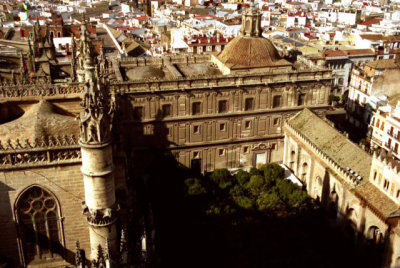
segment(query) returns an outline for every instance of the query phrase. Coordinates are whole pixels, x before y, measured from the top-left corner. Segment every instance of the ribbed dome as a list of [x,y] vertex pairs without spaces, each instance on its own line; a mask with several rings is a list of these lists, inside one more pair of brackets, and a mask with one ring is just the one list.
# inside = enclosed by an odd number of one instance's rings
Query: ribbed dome
[[291,63],[283,59],[279,54],[275,47],[270,40],[262,37],[253,37],[239,36],[230,41],[227,45],[222,52],[217,55],[218,59],[223,63],[230,69],[251,68],[271,67],[278,66],[284,66],[291,65]]
[[9,139],[14,140],[18,139],[22,142],[27,139],[32,142],[37,138],[53,136],[75,135],[77,138],[79,134],[79,125],[73,116],[65,115],[62,110],[54,105],[45,101],[40,101],[39,103],[35,104],[21,117],[13,121],[0,125],[0,139],[4,141]]

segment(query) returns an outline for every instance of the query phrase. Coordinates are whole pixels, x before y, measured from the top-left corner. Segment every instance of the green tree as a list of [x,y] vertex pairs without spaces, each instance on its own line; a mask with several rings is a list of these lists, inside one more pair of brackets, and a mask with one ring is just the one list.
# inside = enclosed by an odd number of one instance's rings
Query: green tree
[[261,171],[255,167],[252,167],[249,172],[250,174],[250,176],[257,175],[261,175]]
[[279,165],[275,163],[271,163],[264,166],[263,169],[264,176],[267,186],[271,186],[274,185],[276,180],[279,179],[283,179],[285,174],[285,172],[283,168]]
[[230,175],[229,171],[226,169],[217,169],[210,175],[210,179],[215,183],[222,189],[224,189],[232,185],[232,178]]
[[198,195],[205,194],[207,191],[205,187],[203,187],[199,179],[195,178],[189,178],[184,181],[184,182],[188,189],[188,194],[191,195]]
[[260,175],[254,175],[250,177],[250,180],[246,186],[249,190],[253,196],[257,196],[260,194],[264,187],[265,181],[264,183],[264,178]]
[[252,199],[246,196],[237,196],[233,198],[233,199],[238,206],[244,209],[252,209],[255,203],[256,202]]
[[298,207],[306,203],[306,202],[309,198],[306,192],[302,190],[298,189],[294,190],[289,196],[288,201],[287,203],[292,207]]
[[281,199],[286,201],[287,199],[288,201],[289,197],[292,193],[294,191],[297,189],[295,185],[291,182],[288,180],[283,180],[281,179],[276,182],[276,187],[273,189],[278,192]]
[[238,184],[235,185],[231,188],[229,192],[232,197],[238,196],[245,195],[246,190],[244,189],[242,185]]
[[278,210],[282,208],[284,204],[283,203],[277,193],[272,191],[273,192],[262,192],[256,201],[258,210],[262,211],[269,210]]
[[282,200],[290,207],[297,207],[303,204],[308,200],[308,196],[306,192],[300,189],[294,184],[291,181],[287,180],[278,180],[274,189],[275,192],[277,192],[281,200]]
[[247,171],[240,169],[235,176],[236,179],[239,184],[242,185],[246,184],[249,180],[250,179],[250,175]]

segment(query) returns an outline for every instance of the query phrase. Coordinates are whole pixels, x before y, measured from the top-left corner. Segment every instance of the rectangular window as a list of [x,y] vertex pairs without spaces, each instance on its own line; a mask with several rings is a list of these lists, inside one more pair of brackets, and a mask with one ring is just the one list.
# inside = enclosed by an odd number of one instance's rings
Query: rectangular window
[[254,110],[254,98],[246,98],[245,101],[245,111],[249,111]]
[[193,102],[192,105],[192,115],[199,115],[201,112],[201,103],[199,102]]
[[399,198],[400,196],[400,190],[397,190],[396,197],[397,198]]
[[194,151],[196,152],[193,152],[193,158],[195,159],[199,158],[200,154],[198,151]]
[[225,154],[225,149],[220,149],[218,150],[219,156],[224,156]]
[[225,100],[220,100],[218,103],[218,113],[226,113],[227,111],[227,101]]
[[281,106],[281,97],[279,94],[278,96],[274,96],[273,99],[273,108],[276,108]]
[[166,105],[162,105],[162,113],[163,117],[167,117],[171,116],[171,106],[172,108],[171,104],[164,104]]
[[248,153],[249,151],[249,146],[244,146],[243,149],[243,153]]
[[141,106],[137,106],[133,108],[133,119],[138,120],[142,119],[144,114],[144,107]]
[[226,131],[226,123],[220,123],[219,128],[220,131]]
[[245,129],[250,129],[251,125],[251,121],[249,120],[247,121],[245,121]]
[[398,154],[398,143],[395,143],[394,152],[396,154]]
[[374,173],[373,180],[375,180],[377,176],[377,172],[375,171]]
[[298,99],[298,106],[302,106],[305,105],[305,96],[307,95],[303,94],[299,94]]
[[273,121],[273,125],[275,126],[279,126],[279,118],[274,118]]
[[200,132],[200,126],[196,125],[193,127],[193,133],[195,134],[199,134]]

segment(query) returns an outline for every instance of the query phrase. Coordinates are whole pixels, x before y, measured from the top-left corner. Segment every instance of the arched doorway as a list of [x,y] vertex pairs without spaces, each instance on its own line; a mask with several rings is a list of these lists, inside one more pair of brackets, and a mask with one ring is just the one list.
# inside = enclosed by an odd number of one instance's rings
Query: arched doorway
[[63,252],[62,239],[62,228],[60,220],[60,211],[58,203],[55,197],[47,191],[38,186],[32,186],[22,193],[16,202],[15,207],[15,212],[17,220],[21,248],[25,265],[62,259]]

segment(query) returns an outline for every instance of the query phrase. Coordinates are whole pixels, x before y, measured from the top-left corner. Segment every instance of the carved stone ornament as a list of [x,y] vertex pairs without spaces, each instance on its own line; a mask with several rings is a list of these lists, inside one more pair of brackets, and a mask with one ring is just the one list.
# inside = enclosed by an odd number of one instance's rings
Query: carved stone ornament
[[272,146],[269,144],[259,143],[261,144],[254,145],[253,150],[254,151],[261,150],[265,150],[272,149]]
[[95,226],[99,227],[100,226],[107,226],[115,222],[117,218],[117,214],[120,209],[119,204],[115,204],[112,208],[98,209],[92,209],[87,206],[85,202],[83,200],[82,205],[83,215],[85,215],[89,224]]

